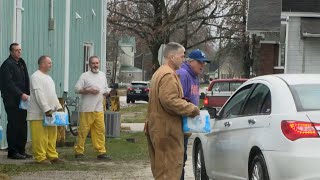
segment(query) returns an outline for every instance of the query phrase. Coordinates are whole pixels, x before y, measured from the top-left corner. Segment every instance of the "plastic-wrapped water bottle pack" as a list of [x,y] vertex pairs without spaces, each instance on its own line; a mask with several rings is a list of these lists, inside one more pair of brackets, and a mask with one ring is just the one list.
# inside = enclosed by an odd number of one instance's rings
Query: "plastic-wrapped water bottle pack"
[[207,110],[201,110],[199,115],[192,118],[193,117],[188,117],[184,116],[183,119],[183,131],[186,133],[207,133],[211,132],[211,125],[210,116]]

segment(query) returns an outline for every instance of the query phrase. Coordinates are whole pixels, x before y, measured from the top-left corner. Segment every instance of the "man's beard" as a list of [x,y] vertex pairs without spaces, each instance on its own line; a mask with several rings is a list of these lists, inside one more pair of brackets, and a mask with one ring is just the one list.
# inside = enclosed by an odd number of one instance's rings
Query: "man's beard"
[[94,73],[98,73],[99,71],[99,69],[92,69],[90,70]]

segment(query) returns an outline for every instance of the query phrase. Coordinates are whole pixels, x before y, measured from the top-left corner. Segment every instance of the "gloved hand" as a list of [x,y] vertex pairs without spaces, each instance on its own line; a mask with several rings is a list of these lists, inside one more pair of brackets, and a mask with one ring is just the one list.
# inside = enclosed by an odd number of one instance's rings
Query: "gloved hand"
[[198,115],[200,115],[200,109],[196,106],[194,106],[194,111],[193,109],[192,113],[190,117],[194,117]]
[[49,117],[53,117],[52,116],[53,111],[52,110],[48,110],[50,111],[45,112],[45,116]]
[[191,102],[189,98],[185,97],[181,98],[187,101],[187,102]]
[[63,108],[61,108],[56,111],[60,112],[64,112]]

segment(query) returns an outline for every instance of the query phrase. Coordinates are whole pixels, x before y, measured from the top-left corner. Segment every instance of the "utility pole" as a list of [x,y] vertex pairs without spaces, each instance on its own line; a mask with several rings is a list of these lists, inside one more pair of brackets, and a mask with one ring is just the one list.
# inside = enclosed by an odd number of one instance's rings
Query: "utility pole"
[[116,81],[117,66],[117,62],[119,49],[118,39],[117,41],[115,37],[116,44],[115,42],[116,46],[116,52],[114,61],[114,65],[113,68],[114,68],[113,70],[114,74],[113,72],[113,77],[112,80],[113,78],[113,83],[117,82]]
[[218,79],[220,79],[220,64],[221,50],[221,29],[222,28],[218,27],[219,35],[219,49],[217,63],[218,61]]
[[186,14],[185,27],[184,32],[185,30],[184,34],[185,32],[185,42],[184,47],[187,48],[188,48],[188,23],[189,9],[189,0],[186,0]]
[[242,7],[241,11],[242,21],[242,45],[243,51],[242,49],[243,57],[243,62],[244,66],[245,78],[249,78],[251,74],[251,67],[252,63],[250,61],[248,54],[249,49],[249,45],[248,38],[246,34],[247,17],[246,14],[247,2],[246,0],[242,0]]
[[142,52],[142,81],[146,80],[145,79],[145,75],[144,66],[144,55]]

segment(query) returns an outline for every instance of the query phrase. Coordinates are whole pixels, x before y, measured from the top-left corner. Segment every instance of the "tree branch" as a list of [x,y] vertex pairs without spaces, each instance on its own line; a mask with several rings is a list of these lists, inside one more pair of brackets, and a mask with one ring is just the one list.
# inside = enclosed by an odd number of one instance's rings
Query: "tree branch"
[[123,24],[109,21],[109,23],[114,25],[117,26],[127,29],[133,32],[137,35],[142,38],[146,38],[147,37],[146,32],[142,31],[143,30],[139,31],[138,29],[128,26],[124,25]]
[[239,38],[234,38],[226,36],[222,36],[220,37],[210,37],[198,42],[193,44],[193,45],[188,46],[186,49],[189,49],[201,44],[206,42],[218,39],[222,38],[220,39],[237,39]]
[[[152,28],[152,25],[148,23],[147,23],[144,21],[140,21],[132,18],[122,13],[115,11],[111,11],[113,10],[107,9],[111,12],[109,13],[114,13],[126,19],[127,21],[127,22],[140,24],[143,25],[147,26],[151,28]],[[109,18],[108,17],[108,21],[114,21],[113,19]]]

